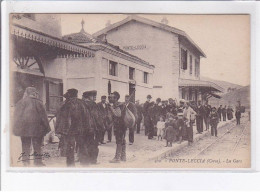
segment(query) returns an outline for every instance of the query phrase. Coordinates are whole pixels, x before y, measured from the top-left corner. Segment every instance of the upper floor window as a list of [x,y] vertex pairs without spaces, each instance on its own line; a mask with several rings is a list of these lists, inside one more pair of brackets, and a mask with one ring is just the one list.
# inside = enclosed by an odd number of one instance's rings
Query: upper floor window
[[187,54],[187,50],[181,49],[181,67],[183,70],[187,70],[187,56],[188,58]]
[[129,78],[130,80],[134,80],[135,76],[135,68],[129,67]]
[[118,75],[118,63],[113,61],[109,61],[109,75],[116,76]]
[[148,73],[146,72],[144,72],[144,81],[143,79],[144,83],[148,83]]
[[195,76],[198,77],[199,77],[200,73],[200,67],[199,60],[196,59],[195,62]]
[[192,63],[192,55],[190,55],[190,75],[192,75],[192,69],[193,71],[192,66],[193,68]]

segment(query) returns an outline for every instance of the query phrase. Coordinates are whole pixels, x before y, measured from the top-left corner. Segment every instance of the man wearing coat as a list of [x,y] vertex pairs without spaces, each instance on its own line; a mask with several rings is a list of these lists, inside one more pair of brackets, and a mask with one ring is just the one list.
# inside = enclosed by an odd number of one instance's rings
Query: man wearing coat
[[105,144],[104,139],[105,133],[107,130],[108,137],[108,141],[106,142],[111,142],[112,136],[112,116],[110,112],[110,110],[107,103],[106,102],[106,96],[102,96],[101,98],[101,102],[97,103],[98,107],[103,119],[105,128],[104,132],[101,132],[101,138],[100,142],[101,144]]
[[[134,103],[130,101],[130,95],[125,95],[125,105],[129,105],[127,107],[133,114],[135,118],[135,122],[136,121],[138,120],[137,109]],[[134,125],[134,127],[130,128],[129,129],[129,145],[132,145],[134,142],[134,134],[136,126],[136,122]]]
[[93,121],[94,130],[89,133],[88,136],[88,143],[87,147],[89,158],[89,163],[94,164],[96,164],[99,151],[98,146],[101,141],[102,135],[103,134],[105,130],[104,121],[103,121],[101,113],[98,106],[95,101],[96,101],[97,90],[93,90],[91,91],[87,91],[83,93],[82,98],[85,103],[86,107],[89,109],[90,113],[91,120]]
[[34,151],[33,155],[34,157],[34,164],[37,166],[45,166],[42,161],[42,156],[41,149],[43,137],[50,131],[50,128],[46,112],[42,102],[38,97],[38,93],[35,87],[27,87],[24,94],[23,98],[16,104],[14,116],[14,122],[13,131],[14,135],[21,137],[22,147],[22,151],[21,155],[24,166],[30,166],[30,147],[32,143]]
[[148,112],[149,107],[150,109],[151,103],[152,102],[150,102],[152,98],[152,96],[151,95],[147,95],[147,100],[144,104],[143,109],[144,121],[145,131],[145,135],[148,135],[149,128],[153,127],[152,126],[151,120],[149,115]]
[[221,121],[222,109],[222,105],[220,105],[217,111],[219,117],[219,121]]
[[196,116],[197,132],[197,133],[201,134],[203,131],[203,119],[205,112],[204,113],[204,108],[201,104],[201,103],[200,99],[198,102],[198,106],[196,108],[196,114],[197,112]]
[[87,158],[88,160],[87,149],[87,145],[88,139],[87,139],[89,132],[93,130],[93,126],[91,125],[90,114],[83,101],[77,98],[78,94],[78,90],[72,88],[67,91],[66,96],[67,97],[65,102],[57,112],[56,118],[55,132],[58,137],[64,141],[64,145],[66,150],[66,162],[67,166],[71,167],[75,167],[75,160],[74,155],[76,143],[77,143],[79,150],[79,160],[82,165],[86,165],[88,163]]
[[204,123],[205,121],[206,131],[208,131],[209,130],[210,120],[209,116],[211,111],[211,106],[207,104],[209,103],[207,101],[204,106]]
[[222,109],[222,115],[223,121],[226,121],[227,114],[227,110],[225,105]]
[[139,100],[137,100],[135,105],[136,105],[137,112],[137,116],[138,118],[136,122],[136,126],[137,132],[136,130],[137,134],[140,134],[140,130],[142,118],[143,118],[142,107],[139,102]]

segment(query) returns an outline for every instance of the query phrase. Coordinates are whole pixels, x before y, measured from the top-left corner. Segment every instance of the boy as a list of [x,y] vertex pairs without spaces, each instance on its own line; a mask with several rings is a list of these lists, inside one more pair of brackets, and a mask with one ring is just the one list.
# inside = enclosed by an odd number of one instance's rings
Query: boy
[[219,117],[218,112],[217,113],[215,106],[214,108],[213,106],[212,111],[210,114],[210,119],[211,131],[211,135],[214,136],[214,134],[217,138],[217,126],[219,121]]

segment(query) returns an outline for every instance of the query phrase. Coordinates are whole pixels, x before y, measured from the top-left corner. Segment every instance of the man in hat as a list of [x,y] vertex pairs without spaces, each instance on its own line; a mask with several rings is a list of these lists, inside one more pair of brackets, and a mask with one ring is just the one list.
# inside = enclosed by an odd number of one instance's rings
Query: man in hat
[[100,114],[99,108],[95,101],[96,101],[97,90],[93,90],[91,91],[87,91],[83,93],[82,98],[85,103],[86,107],[89,109],[91,117],[93,122],[94,130],[89,133],[88,136],[88,140],[87,151],[89,158],[88,162],[92,164],[96,164],[99,151],[98,147],[99,143],[101,143],[102,138],[101,134],[103,134],[105,130],[105,129],[101,113]]
[[140,102],[138,99],[135,104],[137,111],[137,116],[138,118],[136,122],[136,126],[137,132],[136,130],[137,134],[141,134],[140,133],[141,122],[143,117],[142,105],[141,107]]
[[105,144],[104,139],[105,133],[107,130],[108,136],[108,141],[107,141],[108,143],[111,142],[112,136],[112,116],[109,108],[107,103],[106,102],[106,96],[101,96],[101,102],[97,103],[98,107],[103,119],[105,128],[105,131],[101,133],[101,141],[100,139],[101,144]]
[[[127,107],[133,114],[135,118],[135,121],[139,120],[138,119],[137,110],[135,104],[130,101],[130,95],[125,95],[125,104]],[[129,129],[129,145],[132,145],[134,142],[134,134],[136,126],[136,122],[134,125],[134,127],[130,128]]]
[[89,112],[86,108],[82,100],[77,98],[78,90],[73,88],[69,89],[65,95],[66,96],[66,100],[62,107],[58,110],[57,115],[55,130],[55,132],[60,139],[64,137],[64,144],[66,148],[66,160],[67,166],[75,166],[75,160],[74,156],[75,146],[77,142],[79,149],[79,160],[82,165],[87,164],[86,147],[87,138],[87,134],[91,131],[90,116]]
[[219,117],[219,121],[221,121],[222,107],[222,106],[221,104],[217,110],[218,115]]
[[[18,101],[16,105],[14,115],[14,119],[13,132],[15,136],[19,136],[21,139],[22,155],[21,153],[22,161],[24,166],[30,166],[30,156],[34,157],[34,165],[39,166],[46,166],[42,161],[42,151],[41,147],[44,136],[49,132],[50,132],[50,128],[46,112],[44,106],[42,102],[38,97],[38,91],[33,87],[27,87],[25,91],[22,99]],[[30,150],[31,145],[34,151],[32,155],[31,155]]]
[[210,114],[210,119],[211,131],[211,135],[214,136],[214,134],[217,138],[217,126],[219,121],[219,117],[215,107],[214,108],[213,106],[212,111]]
[[204,105],[205,114],[204,115],[204,120],[206,128],[205,130],[208,131],[209,129],[210,118],[209,117],[211,111],[211,107],[208,103],[208,101],[206,101]]
[[204,114],[204,109],[202,105],[200,99],[198,102],[198,106],[196,108],[196,114],[197,112],[196,117],[197,133],[200,134],[203,132],[203,119],[205,112]]
[[115,157],[109,162],[112,163],[118,163],[121,161],[126,161],[126,143],[125,139],[126,129],[127,129],[124,122],[125,106],[125,104],[118,101],[120,98],[120,94],[116,91],[111,94],[110,103],[112,103],[112,106],[109,106],[113,116],[113,119],[114,133],[116,140],[116,150]]
[[148,131],[151,126],[152,125],[151,120],[148,113],[148,110],[151,105],[151,102],[150,102],[152,98],[152,96],[151,95],[147,95],[147,99],[143,106],[144,123],[145,129],[145,135],[149,134],[148,133]]
[[169,98],[168,101],[169,101],[169,105],[167,107],[167,112],[169,112],[173,114],[173,115],[177,115],[177,106],[175,101],[171,98]]
[[227,114],[227,110],[226,105],[222,108],[222,115],[223,121],[226,121]]

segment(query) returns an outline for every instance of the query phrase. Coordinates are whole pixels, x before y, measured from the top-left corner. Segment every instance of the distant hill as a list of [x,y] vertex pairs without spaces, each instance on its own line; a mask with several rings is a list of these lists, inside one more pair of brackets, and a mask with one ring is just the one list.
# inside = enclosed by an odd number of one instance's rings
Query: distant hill
[[222,95],[220,99],[213,98],[213,97],[209,99],[209,103],[214,106],[218,107],[220,104],[225,105],[230,105],[234,107],[236,106],[238,100],[239,101],[240,101],[242,106],[244,106],[247,108],[251,107],[250,106],[250,86],[251,85],[240,88],[236,90]]
[[224,89],[224,93],[227,93],[228,92],[228,88],[237,89],[239,89],[243,87],[243,86],[236,84],[231,83],[229,82],[218,80],[216,80],[209,78],[201,76],[201,80],[203,80],[213,82],[215,83]]

